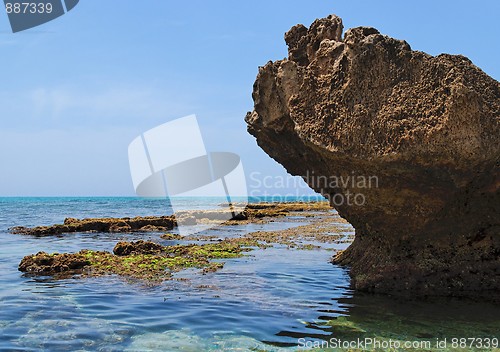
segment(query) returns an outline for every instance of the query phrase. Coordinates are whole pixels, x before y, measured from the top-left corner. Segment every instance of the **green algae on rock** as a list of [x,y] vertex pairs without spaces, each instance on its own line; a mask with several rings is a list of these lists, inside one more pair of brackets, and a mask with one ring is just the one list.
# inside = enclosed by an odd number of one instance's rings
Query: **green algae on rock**
[[[19,266],[19,270],[28,274],[41,275],[50,275],[60,279],[75,275],[88,276],[98,276],[114,274],[154,282],[170,279],[173,273],[188,268],[201,268],[203,273],[213,272],[223,267],[224,263],[215,260],[241,257],[243,253],[257,248],[265,249],[276,244],[285,245],[290,249],[303,250],[313,250],[323,248],[320,244],[339,243],[350,235],[340,234],[344,231],[339,227],[339,223],[346,222],[336,214],[320,215],[315,222],[307,225],[286,229],[268,232],[262,231],[252,232],[236,238],[222,238],[215,236],[187,236],[182,238],[175,234],[160,235],[161,239],[191,241],[212,241],[207,243],[195,244],[178,244],[165,246],[154,242],[141,240],[129,242],[121,241],[116,244],[112,253],[104,251],[96,251],[85,249],[76,253],[50,254],[42,252],[24,257]],[[306,206],[316,211],[316,206]],[[298,209],[307,209],[302,206]]]
[[19,266],[19,270],[28,274],[41,275],[51,275],[57,278],[64,278],[79,274],[85,276],[98,276],[114,274],[153,282],[169,279],[174,272],[189,268],[202,268],[204,273],[215,271],[223,267],[223,263],[210,261],[215,259],[237,258],[250,249],[238,244],[223,241],[218,243],[197,245],[193,244],[187,245],[163,246],[152,242],[139,240],[135,242],[118,242],[112,253],[104,251],[82,250],[80,252],[71,254],[67,253],[62,254],[56,253],[50,254],[42,252],[24,257]]
[[178,234],[166,233],[160,236],[161,239],[170,240],[178,240],[182,239],[182,236]]

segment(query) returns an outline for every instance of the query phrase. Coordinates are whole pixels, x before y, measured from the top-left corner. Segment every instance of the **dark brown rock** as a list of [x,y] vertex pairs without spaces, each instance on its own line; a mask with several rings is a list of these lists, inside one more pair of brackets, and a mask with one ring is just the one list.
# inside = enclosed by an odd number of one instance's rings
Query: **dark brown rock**
[[164,246],[158,244],[153,242],[140,240],[135,242],[127,242],[123,241],[116,244],[113,250],[113,253],[118,256],[122,256],[144,254],[158,254],[162,252],[164,248]]
[[500,84],[463,56],[443,54],[435,57],[422,52],[412,51],[408,43],[380,34],[375,28],[361,27],[348,30],[341,40],[341,21],[336,15],[313,22],[309,30],[301,25],[293,27],[284,37],[289,47],[289,59],[269,63],[260,68],[253,92],[254,110],[246,116],[249,131],[265,151],[292,174],[302,176],[310,186],[327,197],[333,205],[356,229],[356,241],[344,252],[335,258],[335,262],[350,265],[354,288],[362,290],[417,295],[500,296],[500,171]]
[[46,275],[78,273],[82,271],[83,268],[90,265],[89,260],[84,256],[80,254],[48,254],[44,252],[40,252],[35,255],[27,256],[23,258],[19,266],[20,271],[32,274],[42,275]]
[[63,224],[58,224],[50,226],[40,226],[32,228],[20,227],[14,227],[9,230],[15,234],[31,235],[41,237],[61,234],[65,233],[84,232],[135,232],[139,231],[148,232],[152,232],[167,231],[172,229],[176,226],[176,222],[173,216],[151,216],[147,217],[121,218],[94,218],[84,219],[66,218]]

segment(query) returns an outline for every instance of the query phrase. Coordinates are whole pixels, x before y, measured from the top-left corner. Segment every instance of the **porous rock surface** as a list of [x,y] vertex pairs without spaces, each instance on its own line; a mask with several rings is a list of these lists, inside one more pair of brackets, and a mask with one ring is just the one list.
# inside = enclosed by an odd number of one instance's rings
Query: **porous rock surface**
[[[311,187],[329,198],[341,216],[347,219],[356,229],[356,238],[349,248],[334,258],[334,262],[350,266],[353,286],[361,290],[409,295],[450,295],[499,299],[500,291],[500,182],[499,171],[500,149],[500,84],[463,56],[443,54],[435,56],[412,50],[408,43],[381,34],[374,28],[360,27],[347,30],[342,38],[343,26],[340,17],[332,15],[315,21],[310,28],[298,24],[284,35],[288,48],[288,59],[268,63],[260,69],[253,89],[254,111],[247,114],[248,131],[255,136],[260,147],[292,174],[302,176]],[[368,185],[357,181],[373,176],[378,180]],[[350,195],[359,195],[357,205],[347,201]],[[347,182],[328,182],[319,177],[342,179]]]

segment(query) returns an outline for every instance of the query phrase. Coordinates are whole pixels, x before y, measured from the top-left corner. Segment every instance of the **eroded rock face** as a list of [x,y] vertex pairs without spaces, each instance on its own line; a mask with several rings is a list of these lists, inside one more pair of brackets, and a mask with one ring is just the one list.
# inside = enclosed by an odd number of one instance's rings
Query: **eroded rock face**
[[422,52],[412,51],[408,43],[380,34],[375,28],[361,27],[348,30],[342,39],[342,20],[334,15],[314,22],[309,29],[301,25],[294,26],[284,37],[290,51],[288,59],[268,63],[260,68],[253,92],[254,110],[246,116],[249,131],[265,151],[294,175],[301,175],[311,187],[329,198],[332,204],[356,229],[356,241],[333,261],[350,266],[354,287],[361,290],[418,295],[445,295],[498,297],[500,290],[500,188],[499,164],[500,156],[500,84],[462,56],[444,54],[434,57]]

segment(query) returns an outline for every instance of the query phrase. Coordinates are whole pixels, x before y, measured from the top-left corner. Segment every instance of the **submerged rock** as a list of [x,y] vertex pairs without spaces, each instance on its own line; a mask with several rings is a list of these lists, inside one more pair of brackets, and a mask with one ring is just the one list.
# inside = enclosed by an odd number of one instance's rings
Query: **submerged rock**
[[342,20],[333,15],[316,21],[308,28],[298,24],[285,34],[289,55],[288,59],[268,63],[260,69],[253,89],[254,111],[247,114],[248,131],[257,138],[259,146],[294,175],[300,175],[314,189],[329,198],[330,202],[356,229],[356,239],[348,249],[334,259],[336,263],[350,265],[354,288],[362,290],[413,295],[450,295],[494,298],[500,296],[500,127],[500,84],[475,66],[465,56],[443,54],[435,57],[419,51],[412,51],[408,43],[380,34],[375,28],[361,27],[348,30],[342,39]]

